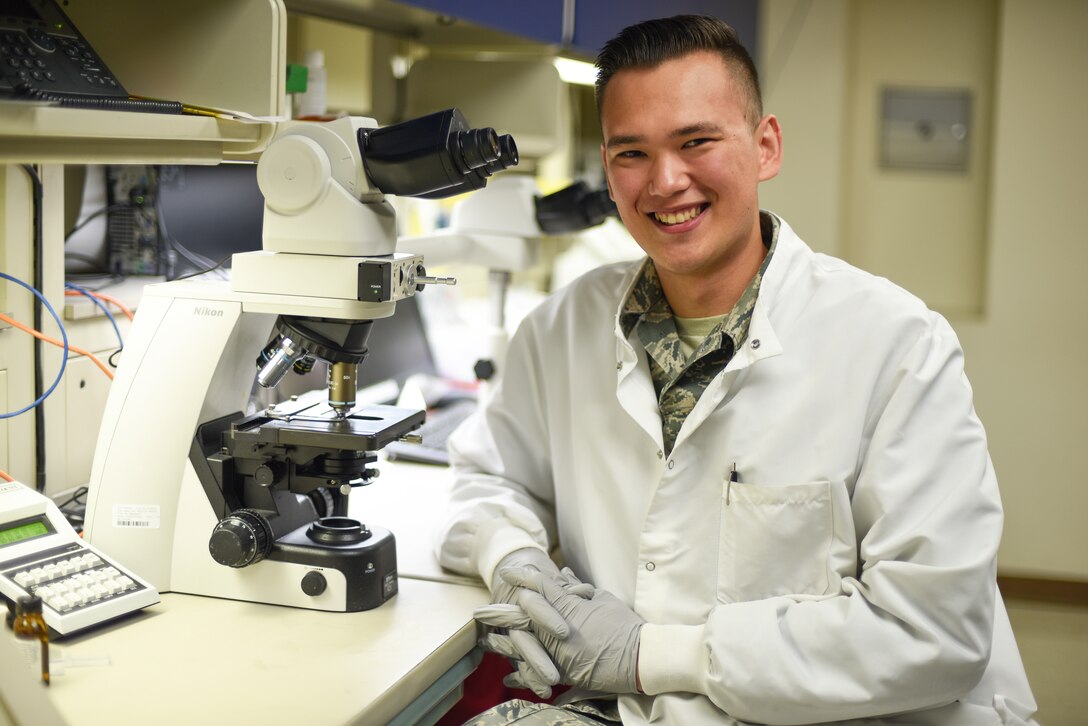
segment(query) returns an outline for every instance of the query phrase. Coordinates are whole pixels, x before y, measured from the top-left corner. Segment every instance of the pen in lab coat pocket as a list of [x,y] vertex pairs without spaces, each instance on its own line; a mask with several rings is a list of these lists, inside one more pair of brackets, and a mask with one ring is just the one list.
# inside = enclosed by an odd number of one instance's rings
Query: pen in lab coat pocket
[[729,477],[727,484],[727,490],[726,505],[730,506],[731,490],[731,485],[735,482],[739,482],[739,476],[737,471],[735,462],[733,462]]

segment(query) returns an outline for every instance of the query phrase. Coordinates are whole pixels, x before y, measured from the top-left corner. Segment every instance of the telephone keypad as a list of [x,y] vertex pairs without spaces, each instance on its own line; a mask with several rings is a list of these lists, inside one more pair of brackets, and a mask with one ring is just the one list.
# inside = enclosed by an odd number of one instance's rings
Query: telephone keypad
[[0,37],[0,70],[0,81],[4,78],[13,86],[28,84],[44,90],[62,86],[65,93],[77,92],[95,95],[127,95],[103,63],[82,39],[50,35],[37,28],[32,28],[24,32],[18,31],[4,32]]

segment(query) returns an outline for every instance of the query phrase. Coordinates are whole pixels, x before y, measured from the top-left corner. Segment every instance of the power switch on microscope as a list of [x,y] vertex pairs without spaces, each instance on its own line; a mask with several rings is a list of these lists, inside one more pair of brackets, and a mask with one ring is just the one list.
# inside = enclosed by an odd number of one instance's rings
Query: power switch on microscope
[[392,262],[386,261],[367,261],[359,264],[359,272],[358,299],[364,302],[373,302],[377,303],[389,301],[392,297]]
[[312,570],[303,577],[301,583],[301,587],[304,593],[312,597],[318,596],[324,593],[327,587],[327,583],[326,579],[322,573],[315,570]]

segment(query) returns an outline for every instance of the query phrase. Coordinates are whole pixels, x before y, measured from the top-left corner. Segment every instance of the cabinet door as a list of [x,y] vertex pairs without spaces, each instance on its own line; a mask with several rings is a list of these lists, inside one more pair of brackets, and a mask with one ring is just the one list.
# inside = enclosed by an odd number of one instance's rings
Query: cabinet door
[[258,117],[280,116],[286,113],[285,70],[286,13],[281,0],[187,0],[180,2],[134,0],[65,0],[65,11],[130,93],[180,101],[187,104],[242,111]]
[[724,19],[736,28],[741,40],[752,55],[756,57],[756,20],[758,0],[673,0],[665,4],[659,0],[578,0],[574,3],[573,38],[564,38],[564,0],[522,0],[518,2],[505,2],[501,0],[409,0],[405,4],[417,6],[484,26],[547,43],[564,46],[592,58],[604,43],[624,27],[643,20],[669,15],[686,13],[711,15]]
[[505,32],[549,44],[560,44],[563,33],[563,0],[469,0],[402,0],[403,4],[412,5],[467,21],[485,27]]

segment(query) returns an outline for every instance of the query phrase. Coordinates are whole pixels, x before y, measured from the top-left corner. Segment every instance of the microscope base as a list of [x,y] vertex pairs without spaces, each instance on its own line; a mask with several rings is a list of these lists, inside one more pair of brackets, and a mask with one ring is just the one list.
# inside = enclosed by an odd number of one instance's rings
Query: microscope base
[[297,584],[304,594],[315,597],[322,594],[326,586],[325,570],[333,570],[341,572],[346,582],[346,598],[344,611],[353,612],[371,609],[379,606],[397,594],[398,588],[395,539],[391,532],[379,527],[370,528],[371,536],[362,542],[343,544],[315,543],[307,533],[312,524],[299,528],[279,538],[274,545],[268,559],[273,561],[288,562],[310,567]]

